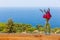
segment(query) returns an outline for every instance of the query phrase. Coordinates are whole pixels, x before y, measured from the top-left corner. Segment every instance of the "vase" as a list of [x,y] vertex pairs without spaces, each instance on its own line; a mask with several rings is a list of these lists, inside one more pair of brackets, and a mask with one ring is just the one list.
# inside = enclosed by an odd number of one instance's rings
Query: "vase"
[[51,31],[49,22],[50,21],[46,20],[45,29],[45,34],[50,34]]

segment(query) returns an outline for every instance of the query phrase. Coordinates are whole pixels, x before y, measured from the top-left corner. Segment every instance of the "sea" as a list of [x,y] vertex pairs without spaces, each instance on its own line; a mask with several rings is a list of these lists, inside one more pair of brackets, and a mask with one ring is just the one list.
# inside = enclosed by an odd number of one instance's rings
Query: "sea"
[[51,28],[56,28],[54,27],[60,28],[60,8],[59,7],[0,7],[0,22],[7,22],[8,20],[8,19],[12,18],[13,21],[17,23],[30,24],[33,26],[35,26],[39,24],[39,25],[43,25],[44,26],[46,22],[47,21],[43,18],[44,12],[43,13],[39,10],[41,9],[42,10],[46,9],[44,10],[48,10],[48,8],[50,8],[50,11],[52,16],[50,20],[49,21]]

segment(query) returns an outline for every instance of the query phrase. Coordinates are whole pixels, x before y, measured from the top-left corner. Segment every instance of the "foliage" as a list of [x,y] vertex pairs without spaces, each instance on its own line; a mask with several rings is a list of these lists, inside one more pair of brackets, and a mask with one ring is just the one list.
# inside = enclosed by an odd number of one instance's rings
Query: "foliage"
[[15,33],[16,31],[15,32],[15,27],[12,19],[9,19],[7,25],[8,33]]
[[[51,28],[49,27],[46,29],[46,24],[44,28],[42,25],[36,25],[36,27],[34,27],[31,24],[22,24],[22,23],[16,23],[12,19],[9,19],[7,22],[7,23],[0,23],[0,33],[21,33],[21,32],[33,33],[34,32],[34,30],[38,30],[40,33],[42,31],[48,30],[49,33],[49,29]],[[52,30],[54,34],[59,28],[54,28]],[[58,33],[60,33],[59,31]],[[49,26],[49,25],[48,25]]]
[[37,30],[40,31],[44,31],[44,29],[42,25],[36,25]]
[[60,33],[60,28],[53,28],[53,32],[56,33]]
[[29,29],[28,27],[27,32],[31,33],[35,30],[37,29],[33,27],[30,28]]

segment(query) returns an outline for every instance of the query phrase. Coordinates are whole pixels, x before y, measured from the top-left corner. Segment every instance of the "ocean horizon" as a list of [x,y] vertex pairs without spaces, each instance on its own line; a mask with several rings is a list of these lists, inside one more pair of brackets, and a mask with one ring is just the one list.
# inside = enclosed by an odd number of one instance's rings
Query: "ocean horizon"
[[[40,10],[40,9],[44,10],[45,8],[47,11],[48,7],[44,8],[46,7],[30,7],[26,8],[28,7],[25,8],[21,7],[23,8],[16,7],[12,8],[14,7],[10,7],[4,8],[6,7],[2,8],[4,7],[0,8],[0,22],[7,22],[9,18],[12,18],[14,22],[28,24],[32,24],[30,25],[36,26],[38,24],[43,25],[44,27],[45,23],[45,19],[43,17],[44,12],[43,14]],[[57,7],[53,8],[55,7],[50,7],[50,11],[52,16],[50,20],[49,21],[49,22],[51,26],[51,28],[55,28],[56,27],[60,28],[60,8]]]

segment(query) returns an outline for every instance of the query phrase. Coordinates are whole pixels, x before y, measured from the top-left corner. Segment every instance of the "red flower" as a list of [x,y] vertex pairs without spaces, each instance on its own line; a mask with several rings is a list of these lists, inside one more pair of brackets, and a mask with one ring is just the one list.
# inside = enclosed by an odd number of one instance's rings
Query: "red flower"
[[50,11],[48,11],[43,15],[43,19],[44,18],[48,20],[52,17],[51,16]]

